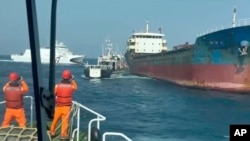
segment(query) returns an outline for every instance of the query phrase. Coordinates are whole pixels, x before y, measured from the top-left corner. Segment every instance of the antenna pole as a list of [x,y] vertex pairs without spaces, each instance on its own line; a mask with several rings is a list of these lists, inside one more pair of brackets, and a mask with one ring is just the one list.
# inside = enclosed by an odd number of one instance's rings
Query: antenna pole
[[234,5],[233,17],[232,26],[233,27],[237,26],[236,25],[236,6]]

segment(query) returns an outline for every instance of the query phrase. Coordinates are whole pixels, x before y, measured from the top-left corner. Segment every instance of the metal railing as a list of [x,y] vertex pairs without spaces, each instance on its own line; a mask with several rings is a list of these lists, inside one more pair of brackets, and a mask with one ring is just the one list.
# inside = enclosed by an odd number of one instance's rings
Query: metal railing
[[83,105],[75,101],[73,101],[73,107],[74,105],[78,107],[77,110],[77,127],[73,130],[72,137],[73,140],[74,136],[76,131],[77,133],[77,138],[76,136],[77,141],[79,141],[80,127],[80,108],[81,108],[97,116],[97,118],[95,118],[89,121],[88,128],[88,141],[91,141],[91,131],[92,123],[96,121],[97,123],[97,128],[100,129],[100,121],[102,121],[107,120],[105,119],[107,118],[102,115]]
[[[24,96],[24,98],[29,98],[30,100],[30,113],[31,111],[30,116],[30,125],[32,129],[33,121],[33,97],[31,96]],[[6,103],[6,101],[1,101],[0,104],[2,104]]]
[[250,25],[250,18],[245,18],[247,19],[240,19],[238,22],[238,26],[241,26]]
[[[106,120],[106,117],[85,106],[75,101],[73,101],[73,103],[72,107],[75,106],[77,107],[76,111],[77,119],[77,127],[73,130],[72,135],[71,141],[75,140],[74,139],[75,134],[76,132],[76,140],[79,141],[80,137],[79,135],[80,133],[80,110],[83,109],[97,116],[97,117],[90,120],[88,124],[88,141],[91,141],[91,131],[92,123],[96,122],[97,129],[99,130],[100,128],[100,122]],[[104,141],[106,140],[106,136],[120,136],[127,140],[128,141],[132,141],[131,139],[122,133],[116,132],[105,132],[102,137],[102,140]],[[33,97],[31,96],[24,96],[24,98],[29,98],[30,100],[30,125],[32,129],[33,121]],[[1,101],[0,104],[2,104],[6,103],[6,101]]]
[[[229,26],[229,25],[225,27],[223,26],[214,28],[210,28],[212,29],[205,31],[207,32],[201,33],[198,35],[197,36],[197,37],[201,36],[214,32],[225,29],[233,27],[234,26]],[[236,22],[235,27],[243,26],[250,25],[250,18],[246,18],[244,19],[240,19]]]
[[116,136],[120,136],[127,140],[128,141],[132,141],[132,139],[131,139],[124,134],[123,133],[115,132],[105,132],[102,137],[102,141],[106,141],[106,136],[109,135]]
[[105,65],[98,64],[96,65],[91,65],[87,64],[89,65],[84,65],[84,67],[89,68],[100,68],[111,69],[112,67],[112,65],[111,64]]
[[[91,130],[92,124],[93,122],[97,122],[97,128],[99,131],[100,127],[100,123],[101,121],[105,121],[106,119],[106,117],[100,114],[85,106],[75,101],[73,101],[73,106],[77,106],[78,107],[77,110],[77,126],[73,131],[71,140],[73,141],[75,135],[75,131],[76,133],[77,131],[76,140],[79,141],[80,125],[80,108],[81,108],[97,116],[97,117],[90,120],[88,124],[88,141],[91,141]],[[132,141],[131,139],[122,133],[116,132],[105,132],[102,137],[104,141],[106,140],[106,136],[109,135],[116,136],[120,136],[127,140],[128,141]]]

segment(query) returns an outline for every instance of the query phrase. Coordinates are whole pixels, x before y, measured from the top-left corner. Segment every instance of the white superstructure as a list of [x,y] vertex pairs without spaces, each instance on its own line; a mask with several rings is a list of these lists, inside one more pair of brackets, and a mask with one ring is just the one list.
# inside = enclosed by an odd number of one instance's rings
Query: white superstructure
[[165,35],[161,33],[161,29],[159,29],[160,33],[154,32],[149,32],[149,26],[147,21],[146,26],[146,30],[143,32],[139,32],[133,33],[127,43],[127,50],[134,50],[135,53],[159,53],[167,50],[167,43],[165,38],[164,40],[164,37]]
[[122,68],[126,67],[125,60],[124,56],[121,54],[115,51],[114,50],[113,45],[111,41],[112,40],[106,39],[105,42],[104,48],[102,50],[102,54],[99,58],[98,56],[97,63],[99,65],[109,65],[114,71],[120,69],[124,69]]
[[[65,46],[63,42],[56,42],[55,49],[55,62],[58,64],[71,64],[82,63],[84,58],[84,55],[75,55]],[[23,53],[19,54],[13,54],[11,55],[11,59],[15,62],[31,62],[31,53],[30,49],[26,49]],[[42,47],[44,48],[40,48],[41,59],[41,63],[46,64],[50,62],[50,47]]]

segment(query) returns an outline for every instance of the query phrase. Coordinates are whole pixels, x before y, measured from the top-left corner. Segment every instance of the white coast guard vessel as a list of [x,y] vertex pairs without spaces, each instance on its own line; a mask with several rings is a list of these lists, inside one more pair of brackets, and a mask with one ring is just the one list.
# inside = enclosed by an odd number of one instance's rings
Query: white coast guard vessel
[[[55,51],[55,60],[56,64],[74,64],[78,63],[79,64],[83,63],[84,55],[75,55],[65,46],[63,42],[57,42],[56,40]],[[23,53],[19,54],[13,54],[10,56],[13,61],[16,62],[31,62],[31,53],[30,49],[26,49]],[[49,64],[50,60],[50,47],[42,47],[44,48],[40,48],[41,62],[41,63],[45,64]]]

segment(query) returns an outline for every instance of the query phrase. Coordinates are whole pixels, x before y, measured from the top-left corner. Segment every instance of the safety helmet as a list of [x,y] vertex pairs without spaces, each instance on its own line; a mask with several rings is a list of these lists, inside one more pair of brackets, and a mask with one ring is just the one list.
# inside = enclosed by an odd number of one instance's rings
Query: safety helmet
[[62,78],[65,79],[70,79],[71,78],[71,74],[70,70],[64,70],[62,74]]
[[19,77],[17,73],[15,72],[13,72],[9,74],[9,80],[12,81],[17,81]]

